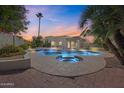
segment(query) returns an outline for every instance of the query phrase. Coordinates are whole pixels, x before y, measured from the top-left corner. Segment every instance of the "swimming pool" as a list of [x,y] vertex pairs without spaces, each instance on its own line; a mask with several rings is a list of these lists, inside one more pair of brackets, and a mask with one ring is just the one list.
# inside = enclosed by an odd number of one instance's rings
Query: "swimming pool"
[[82,51],[76,50],[63,50],[49,49],[38,49],[36,50],[39,55],[46,56],[61,56],[65,57],[72,56],[98,56],[102,54],[99,52],[95,52],[87,50]]
[[46,49],[40,48],[42,49],[36,49],[36,52],[32,52],[31,56],[32,66],[38,70],[42,72],[54,75],[61,76],[73,77],[82,75],[87,74],[93,73],[98,71],[104,68],[106,64],[105,59],[104,61],[104,56],[106,53],[99,51],[101,52],[96,52],[85,50],[64,50],[50,49]]
[[56,57],[56,61],[57,60],[60,62],[68,62],[72,63],[83,62],[81,57],[84,56],[98,56],[102,54],[99,52],[95,52],[86,50],[82,51],[76,50],[64,50],[50,49],[36,49],[37,53],[42,56],[55,56]]

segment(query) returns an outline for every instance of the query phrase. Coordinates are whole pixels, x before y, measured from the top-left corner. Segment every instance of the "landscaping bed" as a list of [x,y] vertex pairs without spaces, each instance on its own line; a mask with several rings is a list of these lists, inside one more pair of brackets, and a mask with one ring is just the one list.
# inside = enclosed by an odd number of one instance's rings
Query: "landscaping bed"
[[9,60],[15,59],[24,58],[24,55],[18,55],[16,56],[7,57],[3,57],[1,58],[0,56],[0,60],[6,60],[4,59]]
[[0,58],[6,57],[10,57],[20,55],[24,55],[25,53],[25,51],[22,47],[9,45],[10,46],[6,46],[0,49]]
[[26,69],[30,68],[30,63],[31,65],[30,60],[30,58],[23,48],[15,46],[7,46],[1,49],[0,50],[0,71],[16,70],[22,69]]

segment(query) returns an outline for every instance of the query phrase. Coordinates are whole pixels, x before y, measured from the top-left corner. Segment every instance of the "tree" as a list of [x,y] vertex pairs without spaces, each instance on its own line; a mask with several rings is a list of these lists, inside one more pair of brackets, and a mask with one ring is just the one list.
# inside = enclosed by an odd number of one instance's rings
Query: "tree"
[[44,46],[43,45],[42,37],[41,36],[37,37],[34,36],[33,38],[32,45],[33,48],[40,47]]
[[13,45],[15,45],[15,38],[16,34],[20,34],[21,32],[25,32],[26,28],[27,30],[27,25],[29,24],[29,20],[28,22],[26,18],[26,13],[28,12],[25,8],[24,6],[20,5],[13,5],[9,6],[11,5],[8,5],[4,6],[0,6],[0,27],[2,30],[2,32],[9,33],[11,33],[13,36]]
[[35,15],[39,18],[39,22],[38,33],[38,38],[40,35],[40,22],[42,17],[43,17],[42,13],[39,13]]
[[105,46],[119,58],[122,64],[124,64],[124,51],[121,50],[124,50],[124,42],[123,44],[124,40],[124,35],[121,33],[124,33],[124,6],[88,6],[85,12],[82,14],[80,22],[80,27],[83,28],[85,23],[86,26],[86,24],[88,19],[92,20],[93,23],[92,28],[92,34],[97,38],[95,39],[101,41],[101,43]]

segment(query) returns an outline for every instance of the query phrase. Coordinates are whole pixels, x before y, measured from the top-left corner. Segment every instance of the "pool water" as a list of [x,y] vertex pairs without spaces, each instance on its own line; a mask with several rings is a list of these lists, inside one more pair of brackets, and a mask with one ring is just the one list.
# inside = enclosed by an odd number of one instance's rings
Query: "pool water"
[[99,52],[87,51],[89,50],[84,51],[70,50],[63,50],[49,49],[40,49],[42,50],[38,50],[37,52],[39,55],[46,56],[61,56],[59,55],[66,56],[74,56],[78,55],[83,56],[98,56],[102,54]]
[[61,63],[61,61],[75,63],[80,61],[82,60],[78,57],[80,56],[98,56],[102,54],[99,52],[87,51],[89,50],[84,51],[70,50],[63,50],[49,49],[39,49],[37,50],[36,50],[39,55],[46,56],[56,56],[56,60],[60,61]]
[[81,57],[75,56],[69,56],[65,57],[61,56],[57,56],[56,59],[57,60],[63,62],[64,61],[65,62],[76,63],[83,60]]

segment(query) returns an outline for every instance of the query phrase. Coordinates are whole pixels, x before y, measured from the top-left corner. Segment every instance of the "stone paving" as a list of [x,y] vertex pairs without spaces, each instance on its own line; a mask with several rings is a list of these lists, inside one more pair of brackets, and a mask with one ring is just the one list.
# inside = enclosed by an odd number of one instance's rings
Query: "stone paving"
[[0,74],[0,87],[11,87],[28,88],[32,88],[30,87],[39,88],[92,88],[97,87],[95,88],[103,87],[101,88],[105,87],[108,88],[113,87],[111,88],[118,87],[124,87],[124,70],[123,66],[120,65],[117,59],[113,58],[106,58],[106,62],[108,63],[106,67],[102,70],[98,72],[92,74],[80,76],[81,77],[69,78],[62,77],[50,75],[43,73],[40,72],[32,68],[27,70],[16,71],[12,71],[8,73],[6,72],[3,73],[2,71]]
[[36,69],[41,72],[47,73],[53,75],[63,76],[68,77],[73,77],[87,74],[96,72],[102,69],[106,66],[106,61],[105,63],[104,57],[100,56],[83,56],[83,57],[81,56],[79,57],[82,57],[83,60],[79,62],[75,63],[63,62],[59,62],[61,61],[56,60],[56,56],[44,56],[37,54],[39,53],[34,53],[32,54],[31,55],[31,63],[32,67]]

